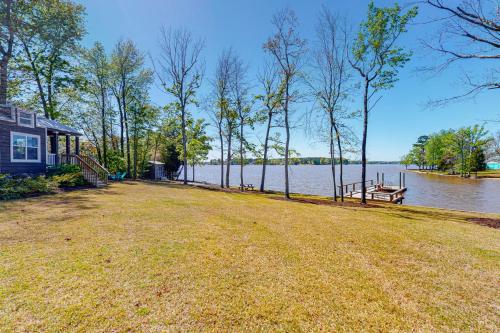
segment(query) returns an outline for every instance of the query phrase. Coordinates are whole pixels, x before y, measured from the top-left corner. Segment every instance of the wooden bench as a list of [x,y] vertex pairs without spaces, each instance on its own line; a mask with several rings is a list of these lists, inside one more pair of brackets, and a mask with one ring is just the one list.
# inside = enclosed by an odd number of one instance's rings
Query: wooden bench
[[254,188],[254,185],[252,184],[241,184],[240,187],[240,189],[245,190],[252,190],[253,192]]

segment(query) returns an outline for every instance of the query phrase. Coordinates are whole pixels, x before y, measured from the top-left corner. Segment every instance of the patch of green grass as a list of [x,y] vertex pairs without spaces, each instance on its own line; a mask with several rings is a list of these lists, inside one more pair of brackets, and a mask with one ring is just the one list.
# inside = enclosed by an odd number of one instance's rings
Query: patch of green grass
[[[425,174],[440,175],[445,176],[460,177],[460,174],[456,174],[452,175],[447,172],[436,170],[423,170],[409,169],[406,171]],[[483,171],[478,171],[477,174],[477,178],[500,178],[500,170],[487,170]],[[472,172],[470,177],[476,177],[476,172]]]
[[[320,205],[291,201],[275,200],[275,196],[219,192],[181,186],[138,183],[121,183],[99,190],[78,191],[0,204],[0,326],[5,332],[32,331],[139,331],[143,332],[178,331],[499,331],[500,231],[466,222],[471,214],[405,206],[385,205],[370,208]],[[500,217],[476,214],[476,217]]]
[[500,170],[484,170],[486,171],[482,171],[478,172],[478,177],[481,178],[500,178]]

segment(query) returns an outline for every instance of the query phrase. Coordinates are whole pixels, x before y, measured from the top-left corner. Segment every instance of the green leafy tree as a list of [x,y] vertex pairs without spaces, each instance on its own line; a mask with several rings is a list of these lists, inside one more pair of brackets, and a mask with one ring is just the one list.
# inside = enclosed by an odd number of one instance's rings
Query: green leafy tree
[[107,132],[110,127],[108,111],[110,110],[109,105],[110,83],[110,62],[106,53],[104,47],[101,43],[96,42],[92,48],[83,51],[81,66],[84,79],[83,90],[89,95],[90,99],[88,103],[91,109],[95,108],[99,112],[101,128],[102,146],[102,155],[98,157],[105,167],[107,167],[107,156],[108,147]]
[[[152,140],[151,139],[151,132],[160,111],[155,107],[148,104],[148,100],[147,93],[143,95],[140,95],[132,101],[129,111],[129,118],[128,120],[130,124],[133,156],[133,161],[132,175],[135,180],[144,170],[146,158],[149,154],[151,147]],[[141,161],[139,158],[141,155],[141,151],[143,152]]]
[[376,102],[372,100],[376,93],[393,87],[398,78],[399,69],[410,60],[411,53],[396,44],[401,34],[407,31],[407,25],[417,14],[417,8],[413,7],[403,14],[401,7],[397,4],[392,7],[382,8],[376,8],[372,0],[368,6],[367,19],[361,23],[352,51],[353,59],[349,60],[353,67],[360,75],[363,81],[363,133],[361,153],[362,157],[362,176],[361,203],[366,204],[366,146],[368,130],[368,115],[380,98]]
[[45,116],[50,119],[60,118],[66,115],[64,110],[66,91],[74,86],[74,75],[75,67],[74,60],[80,47],[80,43],[85,33],[84,18],[84,7],[71,1],[63,0],[41,0],[37,1],[19,1],[20,11],[20,19],[23,23],[19,28],[16,35],[23,51],[22,57],[17,57],[18,67],[29,79],[29,84],[35,86],[36,94]]
[[437,133],[429,136],[427,141],[425,144],[425,158],[427,163],[432,170],[438,168],[442,162],[444,157],[446,147],[444,137],[441,133]]
[[192,167],[192,177],[193,183],[195,180],[195,166],[201,164],[207,160],[211,147],[210,143],[213,139],[207,135],[206,130],[207,124],[204,119],[199,119],[195,120],[191,119],[188,122],[188,153],[187,151],[188,158],[188,162]]
[[405,166],[405,169],[408,169],[408,166],[413,164],[413,160],[411,154],[404,154],[400,159],[400,163]]
[[127,163],[127,175],[131,177],[132,163],[129,120],[130,104],[149,89],[149,86],[152,81],[152,72],[144,66],[145,56],[138,48],[132,40],[121,40],[116,45],[111,56],[111,77],[112,83],[111,88],[119,110],[120,117],[119,121],[120,127],[120,151],[122,156],[126,155]]

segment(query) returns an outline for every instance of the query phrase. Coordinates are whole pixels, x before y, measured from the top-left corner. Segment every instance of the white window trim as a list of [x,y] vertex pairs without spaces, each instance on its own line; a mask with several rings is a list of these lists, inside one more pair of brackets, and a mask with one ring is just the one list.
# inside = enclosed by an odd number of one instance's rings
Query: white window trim
[[[10,140],[10,148],[11,162],[14,163],[40,163],[41,161],[41,139],[39,135],[17,132],[11,131]],[[37,160],[19,159],[14,159],[14,144],[13,146],[14,141],[13,139],[14,135],[36,138],[38,139]],[[27,156],[27,150],[26,152],[26,158]]]
[[[15,124],[16,120],[15,115],[16,115],[15,110],[13,107],[8,106],[9,109],[10,107],[11,112],[11,116],[10,118],[0,114],[0,120],[8,121],[10,122],[14,122]],[[5,107],[5,105],[0,105],[0,107]]]
[[[35,114],[33,113],[21,110],[18,110],[17,115],[17,122],[18,126],[32,128],[36,127],[35,126]],[[31,125],[23,124],[21,123],[20,118],[21,118],[20,115],[21,113],[30,114],[31,116]]]

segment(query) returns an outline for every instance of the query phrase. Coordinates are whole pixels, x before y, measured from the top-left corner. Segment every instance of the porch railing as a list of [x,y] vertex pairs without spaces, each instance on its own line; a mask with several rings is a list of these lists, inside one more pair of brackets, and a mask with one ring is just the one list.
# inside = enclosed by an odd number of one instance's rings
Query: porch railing
[[55,166],[56,164],[56,154],[51,153],[47,153],[46,164],[49,166]]
[[82,154],[80,155],[75,155],[75,156],[78,160],[82,161],[87,165],[91,167],[96,173],[100,182],[106,184],[108,183],[109,171],[93,158],[91,156]]
[[87,181],[95,186],[106,185],[108,181],[109,172],[95,160],[90,156],[81,154],[79,155],[74,155],[60,154],[60,163],[76,164],[80,166],[84,177]]

